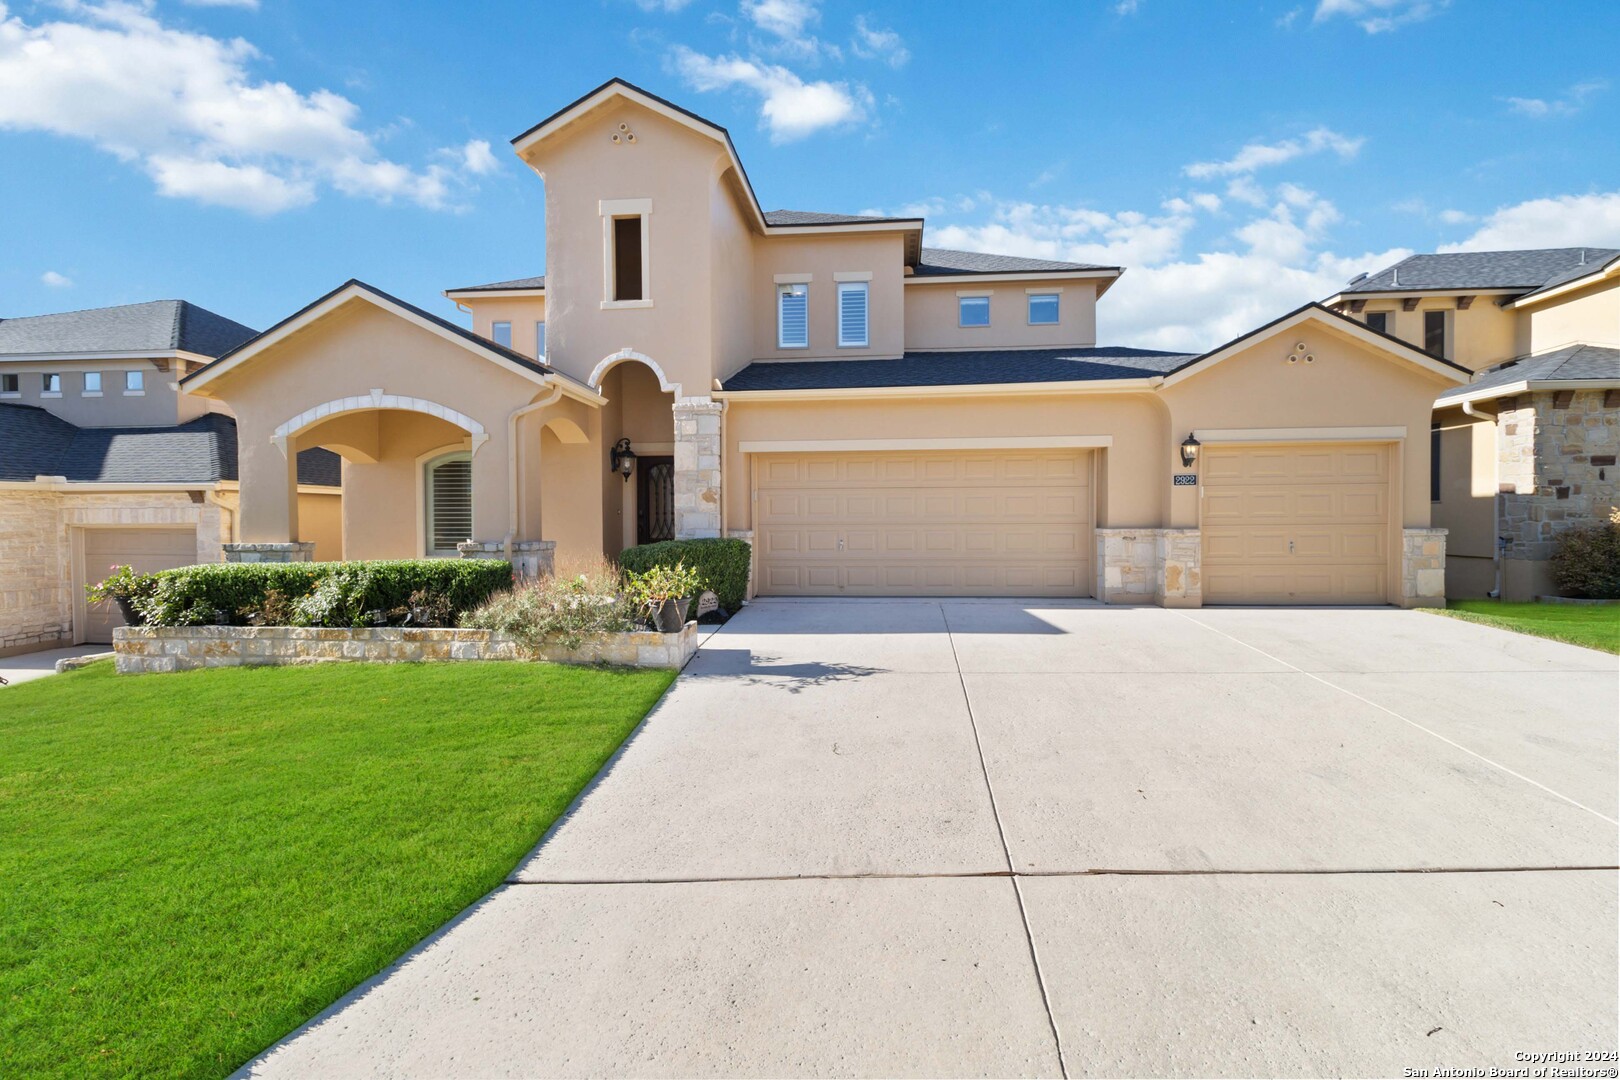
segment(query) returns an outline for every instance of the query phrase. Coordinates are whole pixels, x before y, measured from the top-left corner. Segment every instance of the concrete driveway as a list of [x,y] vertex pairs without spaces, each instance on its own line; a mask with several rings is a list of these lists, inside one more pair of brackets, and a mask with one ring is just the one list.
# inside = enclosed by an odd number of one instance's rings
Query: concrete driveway
[[1128,609],[1048,602],[768,601],[751,606],[708,641],[636,736],[503,888],[246,1071],[256,1076],[731,1075],[1400,1075],[1404,1069],[1519,1067],[1519,1054],[1617,1048],[1618,665],[1607,655],[1425,614],[1392,610]]

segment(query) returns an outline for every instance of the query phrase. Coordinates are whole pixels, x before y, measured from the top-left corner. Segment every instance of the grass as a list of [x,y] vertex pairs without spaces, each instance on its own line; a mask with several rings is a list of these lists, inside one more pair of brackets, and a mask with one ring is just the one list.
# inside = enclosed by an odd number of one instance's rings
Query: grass
[[1507,602],[1492,600],[1454,600],[1444,609],[1427,609],[1435,613],[1485,625],[1620,654],[1620,606],[1547,604],[1531,602]]
[[389,963],[500,882],[616,749],[674,678],[668,671],[621,671],[516,663],[225,669],[120,678],[107,662],[0,692],[0,1076],[222,1077]]

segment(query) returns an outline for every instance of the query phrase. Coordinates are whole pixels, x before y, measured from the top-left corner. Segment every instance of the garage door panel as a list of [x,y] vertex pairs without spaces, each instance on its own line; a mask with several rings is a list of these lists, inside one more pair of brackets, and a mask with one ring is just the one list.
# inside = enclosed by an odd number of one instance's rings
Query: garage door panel
[[[763,458],[756,469],[762,591],[778,595],[999,594],[1087,595],[1090,591],[1091,531],[1088,451],[1050,451],[803,455]],[[796,564],[795,574],[776,573],[782,563]]]
[[[197,560],[197,535],[193,527],[182,529],[113,528],[86,528],[83,532],[83,571],[86,584],[94,584],[102,580],[111,566],[130,565],[136,573],[148,573],[196,564]],[[86,642],[105,643],[112,641],[112,629],[126,624],[115,604],[104,602],[99,604],[87,604],[84,637]]]

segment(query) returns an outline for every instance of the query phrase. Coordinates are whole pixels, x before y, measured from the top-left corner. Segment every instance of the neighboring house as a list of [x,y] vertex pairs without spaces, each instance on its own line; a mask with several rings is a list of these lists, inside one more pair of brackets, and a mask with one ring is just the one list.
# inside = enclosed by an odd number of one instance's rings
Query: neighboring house
[[323,446],[344,457],[344,557],[509,556],[526,566],[600,559],[642,539],[737,536],[753,541],[755,593],[776,596],[941,595],[1093,596],[1110,603],[1443,603],[1443,536],[1430,528],[1428,427],[1434,398],[1467,380],[1468,370],[1313,303],[1197,356],[1096,344],[1096,308],[1122,269],[927,248],[922,219],[762,210],[725,128],[615,79],[514,139],[516,154],[545,180],[546,275],[447,291],[473,322],[469,330],[352,280],[184,379],[185,390],[228,405],[239,419],[242,539],[229,558],[304,558],[310,534],[292,490],[295,452]]
[[1438,396],[1432,424],[1430,493],[1433,523],[1447,529],[1447,594],[1456,597],[1496,595],[1513,601],[1557,592],[1548,569],[1557,534],[1566,528],[1606,521],[1620,494],[1620,249],[1576,248],[1418,255],[1350,283],[1326,305],[1473,370],[1473,380]]
[[[237,514],[236,424],[222,404],[180,392],[178,379],[253,336],[253,330],[185,301],[156,302],[0,321],[0,654],[82,641],[105,642],[121,619],[110,605],[86,605],[83,586],[100,580],[111,565],[128,564],[146,570],[222,559],[222,545],[234,539]],[[339,458],[317,449],[300,459],[300,500],[321,557],[340,555]]]

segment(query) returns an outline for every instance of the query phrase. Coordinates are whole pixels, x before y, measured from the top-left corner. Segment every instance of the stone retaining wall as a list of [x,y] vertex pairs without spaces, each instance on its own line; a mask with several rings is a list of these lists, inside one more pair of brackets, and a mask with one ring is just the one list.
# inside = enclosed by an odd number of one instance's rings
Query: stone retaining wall
[[[256,627],[200,626],[196,627],[122,627],[114,631],[114,651],[118,673],[135,674],[234,666],[279,666],[326,662],[367,662],[380,663],[532,659],[512,637],[494,631],[463,629]],[[641,667],[681,668],[697,649],[697,624],[691,621],[678,633],[637,632],[588,635],[576,649],[558,643],[543,646],[534,660],[580,664],[604,663]]]

